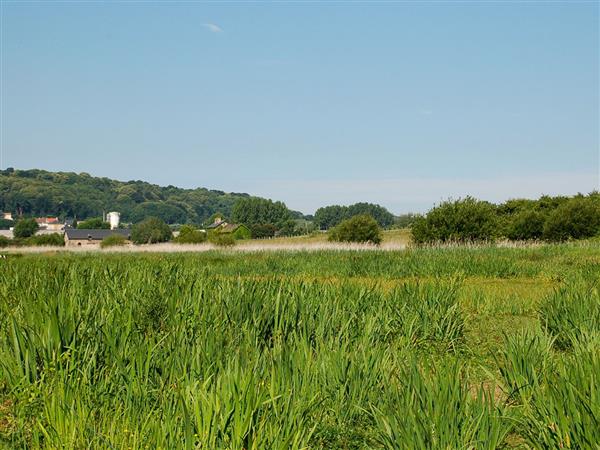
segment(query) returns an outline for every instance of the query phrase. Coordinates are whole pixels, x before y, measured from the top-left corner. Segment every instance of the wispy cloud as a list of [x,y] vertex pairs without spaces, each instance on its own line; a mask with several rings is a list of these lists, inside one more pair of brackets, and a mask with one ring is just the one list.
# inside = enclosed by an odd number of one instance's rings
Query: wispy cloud
[[222,33],[223,31],[223,29],[217,25],[212,23],[205,23],[201,25],[212,33]]

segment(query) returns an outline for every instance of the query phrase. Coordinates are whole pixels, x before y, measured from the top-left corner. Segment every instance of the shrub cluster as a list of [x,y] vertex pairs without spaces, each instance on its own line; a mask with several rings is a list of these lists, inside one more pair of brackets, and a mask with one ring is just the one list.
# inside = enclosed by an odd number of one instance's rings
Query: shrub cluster
[[126,238],[122,235],[118,234],[115,234],[108,236],[101,241],[100,246],[101,248],[105,248],[117,246],[124,246],[126,243]]
[[205,242],[207,240],[207,236],[205,232],[196,229],[190,225],[183,225],[180,229],[179,235],[174,239],[174,242],[182,244],[196,244]]
[[34,235],[38,229],[38,225],[34,218],[30,218],[28,219],[22,219],[17,222],[14,227],[13,233],[15,238],[27,238]]
[[331,230],[329,236],[329,241],[346,242],[367,243],[380,244],[382,240],[382,235],[381,230],[376,220],[372,217],[368,215],[358,215],[343,221]]
[[600,234],[600,193],[592,193],[586,196],[580,195],[571,198],[545,196],[537,200],[510,200],[500,205],[496,205],[469,197],[462,199],[445,201],[431,209],[426,215],[418,217],[412,225],[413,240],[417,243],[454,242],[471,242],[492,241],[498,238],[507,238],[513,240],[543,240],[557,242],[569,240],[589,238]]
[[236,240],[234,236],[230,233],[225,233],[213,232],[209,234],[208,239],[210,243],[220,247],[230,247],[236,245]]

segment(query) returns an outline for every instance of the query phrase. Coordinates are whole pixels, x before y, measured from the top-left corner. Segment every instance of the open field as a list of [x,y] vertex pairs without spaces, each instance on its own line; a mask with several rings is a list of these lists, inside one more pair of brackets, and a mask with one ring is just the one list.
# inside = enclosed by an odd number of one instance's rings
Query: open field
[[600,244],[587,243],[518,248],[480,248],[410,249],[403,251],[329,251],[261,252],[211,251],[183,254],[60,253],[43,255],[8,255],[0,264],[0,442],[9,448],[365,449],[600,448],[600,291]]

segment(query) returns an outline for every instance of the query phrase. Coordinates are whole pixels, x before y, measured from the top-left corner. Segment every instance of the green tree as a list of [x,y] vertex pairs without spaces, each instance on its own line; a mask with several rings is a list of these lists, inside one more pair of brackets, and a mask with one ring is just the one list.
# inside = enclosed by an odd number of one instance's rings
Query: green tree
[[98,217],[96,218],[91,218],[77,223],[77,229],[110,229],[110,224],[102,220],[103,219]]
[[134,225],[131,231],[131,238],[134,243],[139,244],[149,244],[169,241],[172,237],[172,232],[168,225],[162,220],[158,218],[152,217],[146,219],[143,221]]
[[322,230],[326,230],[335,226],[341,222],[347,217],[348,213],[348,207],[344,206],[336,205],[330,205],[317,209],[314,216],[314,222],[315,226]]
[[18,221],[15,225],[13,230],[13,234],[15,238],[27,238],[33,236],[37,231],[39,227],[35,219],[32,218],[28,219],[22,219]]
[[382,228],[389,228],[394,222],[394,216],[385,208],[379,205],[370,203],[363,202],[361,203],[357,203],[349,206],[347,210],[347,217],[352,217],[358,215],[368,215],[374,218]]
[[375,219],[368,215],[357,215],[343,221],[330,231],[329,240],[340,242],[351,242],[380,244],[382,239],[382,234],[379,225]]
[[233,208],[232,215],[233,222],[244,224],[251,228],[256,225],[275,224],[276,226],[284,223],[291,218],[291,213],[284,203],[255,197],[248,197],[250,198],[241,199],[237,201]]
[[591,237],[600,234],[600,201],[594,194],[586,198],[582,196],[573,198],[560,204],[549,216],[545,223],[543,233],[544,238],[551,241],[562,241],[570,239],[581,239]]
[[489,202],[477,200],[471,197],[453,201],[446,201],[430,210],[427,214],[416,219],[411,228],[413,239],[416,243],[454,242],[469,242],[491,240],[496,239],[498,232],[498,219],[495,206]]

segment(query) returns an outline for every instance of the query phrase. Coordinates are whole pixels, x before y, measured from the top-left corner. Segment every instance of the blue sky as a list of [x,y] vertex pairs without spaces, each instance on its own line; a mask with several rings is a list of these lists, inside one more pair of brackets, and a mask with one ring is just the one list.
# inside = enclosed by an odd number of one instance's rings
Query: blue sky
[[426,210],[439,200],[471,194],[492,201],[549,194],[588,192],[599,187],[599,6],[594,2],[259,3],[139,2],[2,2],[2,166],[83,172],[125,180],[142,179],[159,184],[241,191],[285,201],[289,207],[309,213],[326,204],[365,201],[380,203],[396,213]]

